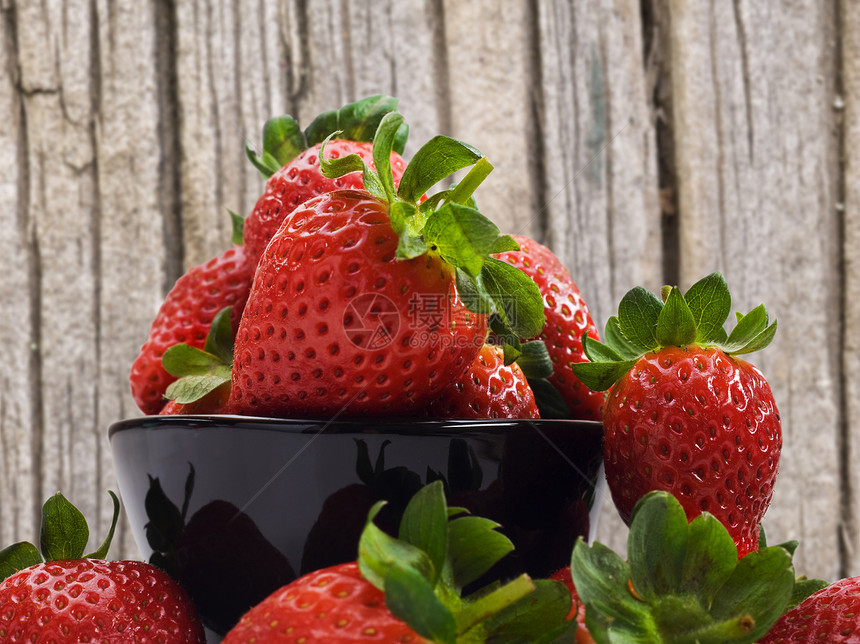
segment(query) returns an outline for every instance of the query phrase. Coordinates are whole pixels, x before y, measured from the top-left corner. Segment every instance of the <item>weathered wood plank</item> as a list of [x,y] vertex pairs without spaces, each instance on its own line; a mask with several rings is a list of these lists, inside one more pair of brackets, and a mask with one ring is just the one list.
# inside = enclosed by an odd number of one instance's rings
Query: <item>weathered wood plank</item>
[[799,572],[833,579],[839,571],[838,533],[841,522],[839,456],[840,429],[839,274],[839,231],[836,207],[839,172],[835,120],[832,108],[835,95],[835,25],[830,6],[822,3],[738,2],[689,3],[671,2],[672,84],[681,244],[680,255],[681,283],[686,286],[712,270],[723,270],[735,296],[733,307],[744,312],[764,300],[781,323],[775,343],[754,358],[772,385],[783,423],[784,439],[779,481],[765,523],[774,541],[797,537],[802,545],[795,560]]
[[844,560],[842,574],[849,576],[860,574],[860,471],[856,466],[860,459],[860,345],[860,263],[857,252],[860,247],[860,133],[860,6],[850,0],[839,2],[842,96],[836,97],[835,108],[844,107],[843,119],[842,160],[844,167],[842,204],[838,204],[843,220],[843,245],[842,254],[844,275],[843,290],[844,316],[843,321],[842,372],[844,387],[844,404],[843,441],[841,445],[843,474],[843,498],[845,515],[841,533]]
[[0,45],[0,112],[8,116],[0,121],[0,203],[6,204],[0,211],[0,257],[4,257],[4,279],[0,281],[0,352],[3,356],[0,366],[0,490],[0,539],[5,544],[36,534],[38,499],[34,473],[37,469],[32,429],[41,410],[37,394],[38,366],[33,349],[36,320],[32,315],[37,302],[33,286],[37,273],[37,263],[33,251],[33,228],[25,204],[27,196],[24,145],[25,127],[18,73],[19,67],[14,13],[6,7],[1,13]]

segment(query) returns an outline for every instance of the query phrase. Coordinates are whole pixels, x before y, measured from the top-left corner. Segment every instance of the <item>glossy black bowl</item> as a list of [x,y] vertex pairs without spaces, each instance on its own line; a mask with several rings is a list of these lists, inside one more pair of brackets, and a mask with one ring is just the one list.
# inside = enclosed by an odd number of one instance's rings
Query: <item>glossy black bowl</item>
[[358,537],[371,505],[381,498],[389,501],[376,520],[383,529],[394,530],[407,501],[423,484],[443,479],[449,503],[498,522],[517,548],[487,575],[503,579],[524,572],[540,578],[567,564],[577,536],[592,536],[603,490],[601,428],[598,422],[549,420],[424,421],[420,420],[340,421],[290,420],[227,416],[159,416],[128,420],[111,425],[110,438],[121,494],[136,541],[144,557],[174,575],[191,593],[208,629],[223,635],[250,606],[305,572],[356,558]]

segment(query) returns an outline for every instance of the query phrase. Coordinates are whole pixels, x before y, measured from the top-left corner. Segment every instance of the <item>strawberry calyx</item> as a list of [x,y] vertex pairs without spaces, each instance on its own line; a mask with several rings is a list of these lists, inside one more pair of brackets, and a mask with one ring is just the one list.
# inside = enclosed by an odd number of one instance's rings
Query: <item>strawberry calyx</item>
[[792,557],[797,544],[793,542],[759,549],[738,560],[736,546],[726,528],[712,515],[705,512],[689,522],[681,505],[672,495],[665,492],[652,492],[642,497],[634,509],[628,540],[627,561],[599,542],[589,546],[581,539],[576,543],[571,560],[571,571],[575,587],[586,608],[586,626],[597,644],[620,641],[694,643],[752,643],[763,637],[785,611],[825,584],[821,581],[795,577]]
[[604,343],[583,334],[583,351],[590,361],[570,365],[578,379],[594,391],[605,391],[630,370],[642,355],[670,346],[683,347],[693,345],[704,348],[716,347],[728,355],[740,355],[766,348],[774,338],[777,328],[777,321],[770,322],[766,307],[762,304],[745,314],[736,313],[736,323],[730,334],[723,328],[731,309],[731,296],[724,277],[716,272],[698,281],[683,295],[677,286],[667,286],[662,289],[662,299],[640,287],[632,288],[619,302],[618,314],[609,318],[604,331]]
[[[296,119],[290,115],[275,117],[265,122],[262,135],[262,151],[258,154],[246,143],[246,154],[251,163],[258,169],[264,178],[268,178],[305,150],[323,141],[333,132],[340,131],[340,138],[360,142],[372,141],[378,125],[384,115],[397,109],[398,99],[385,95],[377,95],[362,99],[339,108],[321,113],[303,131]],[[408,126],[403,124],[396,133],[392,148],[402,155],[408,135]]]
[[[520,353],[520,338],[530,338],[539,334],[544,324],[544,308],[540,290],[531,278],[521,270],[491,256],[520,247],[510,235],[502,235],[498,227],[475,207],[473,193],[492,170],[492,165],[477,149],[458,140],[441,135],[434,137],[418,150],[406,168],[396,190],[390,166],[390,155],[404,117],[395,111],[383,115],[373,140],[374,170],[357,155],[333,159],[325,158],[325,143],[320,152],[320,170],[325,177],[334,178],[361,170],[366,191],[387,204],[392,229],[399,236],[395,259],[408,260],[430,253],[437,256],[454,271],[458,293],[465,306],[472,312],[489,315],[492,328],[506,345],[506,365],[514,360]],[[424,199],[427,191],[456,172],[470,166],[470,170],[458,184]]]
[[47,499],[43,505],[39,547],[25,541],[16,543],[0,551],[0,582],[20,571],[40,563],[57,560],[96,559],[105,559],[108,553],[120,512],[120,505],[117,496],[112,491],[108,491],[113,503],[113,517],[108,534],[98,549],[88,554],[84,554],[89,538],[89,530],[85,516],[59,492]]
[[219,387],[231,382],[234,340],[230,319],[231,307],[227,306],[220,310],[214,317],[204,345],[202,349],[182,343],[170,347],[161,358],[165,371],[178,378],[166,388],[165,397],[182,404],[188,404],[199,400]]
[[[390,536],[375,525],[373,520],[385,502],[378,502],[371,510],[359,543],[358,567],[369,582],[384,592],[388,610],[424,638],[447,644],[493,641],[518,641],[549,642],[569,628],[566,617],[570,609],[570,595],[562,583],[550,580],[534,580],[524,574],[504,584],[496,582],[463,596],[463,589],[481,578],[499,560],[514,549],[510,540],[496,530],[498,524],[490,520],[469,515],[461,508],[447,506],[441,481],[435,481],[416,492],[404,511],[397,537]],[[526,634],[526,639],[515,639]]]

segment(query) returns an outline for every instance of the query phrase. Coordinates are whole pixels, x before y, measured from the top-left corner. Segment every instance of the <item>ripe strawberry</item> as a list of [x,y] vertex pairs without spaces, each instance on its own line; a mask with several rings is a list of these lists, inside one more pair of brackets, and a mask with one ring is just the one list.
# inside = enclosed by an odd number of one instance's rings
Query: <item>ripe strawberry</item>
[[[203,644],[206,638],[190,598],[166,573],[145,563],[133,561],[102,561],[109,547],[110,536],[95,554],[83,556],[88,534],[85,519],[59,493],[47,501],[43,509],[42,546],[48,561],[43,563],[35,546],[22,542],[0,552],[0,570],[10,575],[0,585],[0,642],[76,643],[81,642],[169,642],[177,644]],[[112,494],[115,526],[120,504]]]
[[151,327],[148,338],[131,367],[130,383],[133,396],[140,409],[147,414],[158,414],[167,402],[165,395],[167,388],[176,378],[165,370],[161,360],[168,348],[181,343],[202,348],[215,315],[226,306],[232,306],[231,324],[234,331],[238,328],[239,320],[253,279],[253,268],[248,264],[243,246],[234,246],[207,263],[190,268],[176,283],[165,298]]
[[569,602],[559,600],[564,591],[557,582],[543,580],[533,581],[525,574],[503,585],[496,582],[463,598],[462,588],[480,577],[513,548],[509,540],[495,530],[497,523],[448,510],[441,480],[422,488],[407,505],[396,540],[381,530],[372,522],[383,503],[375,504],[359,541],[358,561],[337,565],[307,574],[278,590],[246,613],[224,639],[222,644],[236,644],[319,641],[334,644],[360,641],[417,642],[550,641],[541,638],[566,628],[565,619]]
[[427,415],[437,418],[539,418],[540,416],[533,393],[523,372],[515,362],[506,367],[502,347],[485,344],[466,372],[442,390],[438,398],[427,407]]
[[759,644],[811,644],[815,642],[827,642],[831,644],[860,644],[860,577],[844,578],[819,590],[785,613],[770,630],[767,635],[759,640]]
[[521,235],[511,235],[520,246],[520,250],[501,253],[497,257],[521,269],[536,282],[543,296],[546,322],[538,338],[544,341],[554,366],[553,373],[548,379],[561,395],[569,408],[569,417],[586,420],[600,420],[604,399],[603,393],[593,391],[581,383],[574,373],[571,364],[587,361],[582,345],[582,337],[585,332],[595,340],[599,339],[598,331],[587,306],[569,272],[548,248],[529,238]]
[[[362,172],[353,172],[337,178],[324,177],[320,170],[319,156],[322,142],[302,152],[267,179],[265,191],[244,223],[244,243],[249,260],[255,267],[269,242],[287,215],[310,198],[335,190],[364,188]],[[357,153],[368,165],[372,165],[372,148],[370,143],[341,140],[330,140],[326,145],[326,155],[334,159]],[[395,184],[398,184],[406,165],[398,153],[391,152],[391,166]]]
[[[333,191],[305,202],[287,217],[262,256],[237,335],[233,371],[233,404],[238,413],[262,415],[407,414],[422,407],[445,385],[463,373],[480,349],[486,330],[486,313],[502,299],[500,284],[523,289],[516,303],[500,302],[497,314],[515,322],[516,332],[522,335],[542,326],[537,288],[522,272],[488,256],[496,246],[510,247],[510,239],[499,235],[498,229],[475,209],[460,204],[471,196],[458,188],[416,205],[423,192],[457,168],[476,163],[481,157],[474,149],[442,136],[429,141],[406,170],[396,195],[388,163],[392,133],[403,121],[398,113],[385,116],[374,140],[373,157],[381,173],[376,175],[356,156],[324,161],[323,172],[333,177],[362,168],[371,191]],[[467,288],[478,314],[466,314],[457,299],[460,288]],[[487,163],[477,163],[473,172],[486,172]],[[477,184],[468,174],[462,185]]]
[[676,288],[664,289],[665,303],[641,288],[631,290],[620,303],[618,318],[611,318],[606,331],[607,345],[586,338],[584,351],[593,362],[574,365],[577,376],[595,390],[610,388],[604,412],[604,456],[606,476],[615,504],[623,518],[628,521],[635,502],[649,490],[665,490],[678,497],[690,518],[709,510],[731,531],[741,557],[757,548],[760,523],[771,500],[782,441],[779,417],[770,387],[759,370],[736,356],[765,347],[773,338],[777,323],[770,325],[763,305],[740,317],[730,336],[722,329],[732,303],[723,277],[716,273],[698,282],[684,295]]
[[361,641],[407,642],[415,644],[429,641],[420,636],[402,621],[393,616],[385,605],[384,592],[371,585],[361,574],[356,562],[332,566],[310,573],[276,591],[244,615],[238,624],[225,637],[222,644],[250,644],[254,642],[327,642],[331,643]]
[[[369,97],[318,115],[303,132],[294,118],[288,115],[271,119],[264,124],[262,153],[258,156],[249,147],[246,151],[249,159],[267,180],[264,193],[244,222],[244,241],[249,261],[255,268],[267,245],[285,217],[300,204],[315,196],[338,189],[362,189],[364,185],[361,173],[355,172],[338,177],[324,177],[320,171],[319,155],[322,142],[337,130],[338,138],[327,142],[326,152],[330,158],[340,158],[355,154],[372,165],[372,149],[370,144],[382,117],[396,109],[399,100],[383,95]],[[396,185],[406,165],[400,157],[408,134],[408,127],[403,123],[395,134],[390,157],[391,168]]]

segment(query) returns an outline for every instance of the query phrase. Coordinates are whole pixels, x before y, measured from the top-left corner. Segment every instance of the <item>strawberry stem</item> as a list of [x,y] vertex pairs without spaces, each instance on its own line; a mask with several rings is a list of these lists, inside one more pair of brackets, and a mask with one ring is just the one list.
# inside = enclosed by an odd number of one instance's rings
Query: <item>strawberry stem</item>
[[462,634],[469,630],[479,623],[519,600],[535,590],[535,585],[528,575],[524,574],[507,584],[493,591],[474,602],[466,605],[463,609],[456,614],[457,628],[458,634]]
[[472,195],[477,188],[494,169],[490,161],[485,157],[481,157],[472,167],[464,178],[451,191],[448,201],[466,206]]

